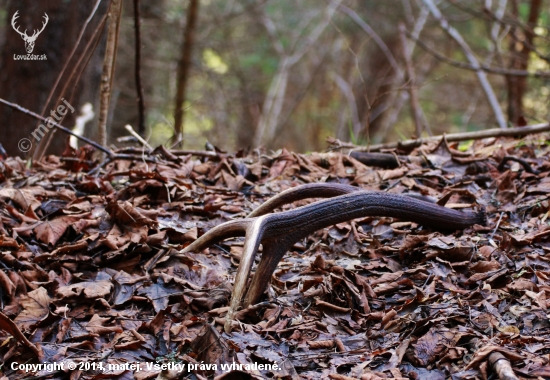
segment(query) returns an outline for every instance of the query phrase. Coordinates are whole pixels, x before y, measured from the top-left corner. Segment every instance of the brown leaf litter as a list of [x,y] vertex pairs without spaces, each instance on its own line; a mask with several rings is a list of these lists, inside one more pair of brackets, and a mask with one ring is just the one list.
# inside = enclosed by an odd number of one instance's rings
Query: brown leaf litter
[[[550,262],[550,162],[547,135],[534,135],[521,140],[493,138],[474,142],[468,152],[458,152],[458,145],[428,144],[408,152],[396,152],[401,166],[389,168],[368,167],[348,154],[335,152],[304,155],[283,150],[270,155],[219,154],[215,157],[176,156],[165,150],[157,150],[156,162],[115,160],[97,174],[72,171],[89,168],[73,162],[67,167],[58,157],[49,157],[30,171],[20,159],[8,158],[0,166],[0,332],[3,378],[16,379],[33,376],[56,379],[173,379],[191,376],[185,371],[145,367],[144,362],[192,364],[194,378],[387,379],[487,379],[497,370],[524,379],[550,376],[550,323],[548,318]],[[222,333],[234,276],[242,253],[243,239],[228,240],[200,253],[178,254],[180,250],[213,227],[228,220],[243,218],[269,197],[296,185],[321,181],[351,184],[365,189],[411,194],[462,210],[484,205],[489,215],[489,225],[443,234],[406,221],[369,217],[328,227],[295,244],[281,261],[261,302],[238,312],[231,334]],[[50,363],[63,361],[122,365],[106,371],[97,369],[32,373],[11,369],[10,363]],[[519,157],[534,169],[527,170],[515,160],[500,161],[509,156]],[[279,370],[263,370],[258,364],[277,364]],[[124,363],[141,363],[142,370],[129,369]],[[310,201],[299,201],[282,209],[303,205]],[[511,363],[493,370],[502,359]]]

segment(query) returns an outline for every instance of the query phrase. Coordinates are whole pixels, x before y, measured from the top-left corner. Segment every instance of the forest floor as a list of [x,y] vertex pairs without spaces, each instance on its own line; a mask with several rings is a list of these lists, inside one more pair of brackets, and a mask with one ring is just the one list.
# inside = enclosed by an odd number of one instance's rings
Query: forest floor
[[[0,159],[0,353],[3,359],[2,379],[202,379],[206,378],[369,379],[531,379],[550,377],[550,324],[548,310],[550,299],[550,155],[547,133],[520,138],[489,138],[466,145],[429,144],[416,149],[396,169],[371,168],[340,152],[297,154],[283,150],[270,155],[215,154],[208,157],[176,156],[157,151],[156,162],[117,160],[89,175],[87,164],[51,155],[30,170],[19,158]],[[243,238],[225,241],[202,252],[175,255],[207,231],[225,221],[243,218],[268,198],[294,186],[314,182],[338,182],[391,193],[424,195],[458,210],[486,209],[488,223],[445,234],[414,223],[385,217],[366,217],[324,228],[294,245],[281,261],[261,302],[238,313],[230,334],[223,332],[233,281],[243,249]],[[31,365],[40,363],[58,363],[58,368]],[[311,201],[298,201],[284,209],[300,206]]]

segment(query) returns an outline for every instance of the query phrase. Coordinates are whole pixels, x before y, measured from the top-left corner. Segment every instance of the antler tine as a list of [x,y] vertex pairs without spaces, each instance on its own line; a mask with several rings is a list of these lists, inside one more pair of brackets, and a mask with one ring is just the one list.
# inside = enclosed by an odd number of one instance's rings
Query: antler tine
[[12,17],[11,23],[14,28],[15,28],[15,23],[17,19],[18,17],[19,19],[18,11],[16,11],[14,15]]
[[46,13],[45,13],[43,17],[45,18],[45,21],[43,22],[43,26],[40,32],[41,33],[43,31],[49,20],[49,18]]
[[239,310],[242,305],[243,300],[248,290],[247,285],[248,278],[249,278],[257,251],[261,242],[264,230],[266,216],[251,219],[252,223],[246,228],[245,243],[238,268],[235,276],[234,283],[229,310],[226,317],[226,321],[224,325],[224,329],[227,333],[231,333],[231,324],[234,314]]
[[251,271],[255,256],[261,241],[263,233],[264,223],[265,216],[261,217],[230,221],[217,226],[210,230],[180,252],[180,255],[190,252],[198,252],[212,245],[219,241],[232,237],[245,236],[245,244],[237,272],[235,278],[230,307],[227,318],[225,329],[228,333],[231,327],[231,323],[234,314],[240,307],[247,291],[246,285]]
[[11,23],[13,29],[21,35],[26,35],[26,29],[24,33],[20,31],[18,26],[16,26],[16,21],[18,17],[19,19],[18,11],[16,11],[12,18]]
[[45,20],[43,23],[42,27],[39,31],[35,29],[31,38],[37,36],[42,33],[42,32],[47,24],[49,20],[49,18],[45,12],[44,16]]
[[213,228],[192,243],[181,251],[180,254],[184,254],[190,252],[199,252],[218,242],[231,237],[245,236],[247,229],[253,221],[250,219],[242,219],[227,222],[219,225]]

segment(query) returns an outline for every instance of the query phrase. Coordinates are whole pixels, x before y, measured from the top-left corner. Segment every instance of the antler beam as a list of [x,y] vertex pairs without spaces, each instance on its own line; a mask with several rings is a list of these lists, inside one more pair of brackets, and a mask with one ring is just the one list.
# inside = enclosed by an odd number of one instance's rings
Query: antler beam
[[[354,219],[369,216],[380,216],[393,217],[414,222],[439,230],[452,230],[463,229],[476,224],[485,224],[486,218],[484,209],[477,212],[463,212],[447,208],[425,201],[402,195],[373,191],[364,191],[353,186],[323,183],[303,185],[283,192],[267,201],[257,209],[246,219],[224,223],[212,229],[183,250],[181,254],[200,251],[215,243],[227,238],[245,235],[245,243],[241,260],[235,279],[231,302],[224,330],[229,333],[234,314],[241,306],[246,307],[257,301],[265,289],[278,263],[295,242],[324,227]],[[300,199],[332,196],[332,198],[287,211],[263,215],[282,205]],[[255,256],[260,244],[263,244],[263,254],[254,276],[247,291],[246,284],[251,271]]]

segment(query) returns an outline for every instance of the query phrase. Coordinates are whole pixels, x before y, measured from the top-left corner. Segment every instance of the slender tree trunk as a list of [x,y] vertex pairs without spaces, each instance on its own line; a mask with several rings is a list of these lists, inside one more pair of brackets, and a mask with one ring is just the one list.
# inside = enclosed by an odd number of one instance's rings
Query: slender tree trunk
[[139,118],[138,127],[138,133],[143,137],[145,133],[145,111],[143,87],[141,77],[141,31],[140,26],[141,22],[140,11],[140,0],[134,0],[135,40],[135,77],[136,87]]
[[184,39],[183,43],[182,54],[178,64],[177,82],[176,101],[175,100],[174,123],[175,133],[173,137],[173,142],[180,142],[180,145],[183,145],[183,130],[184,116],[185,112],[184,107],[185,97],[190,69],[192,62],[191,56],[194,43],[194,37],[198,15],[199,0],[190,0],[184,32]]
[[[510,45],[510,49],[512,56],[509,69],[523,70],[527,70],[531,48],[535,35],[533,29],[539,17],[542,3],[542,0],[531,0],[530,5],[530,10],[527,22],[527,28],[521,31],[518,27],[514,27],[511,32]],[[508,104],[507,112],[509,121],[516,125],[523,114],[523,99],[527,89],[527,77],[513,76],[507,76]],[[519,14],[517,1],[512,1],[512,7],[514,16],[519,19]],[[526,41],[523,43],[519,41]]]
[[407,85],[409,89],[411,111],[415,125],[416,138],[422,137],[422,133],[424,129],[422,115],[415,78],[414,68],[412,62],[412,55],[410,51],[408,42],[405,33],[405,25],[400,22],[399,27],[401,42],[403,46],[403,55],[405,63],[407,78]]
[[99,143],[105,147],[107,144],[107,124],[109,112],[109,107],[113,88],[114,70],[115,66],[119,32],[122,13],[122,0],[113,0],[111,3],[110,14],[108,22],[109,26],[108,29],[106,49],[101,82],[100,107],[99,114]]

